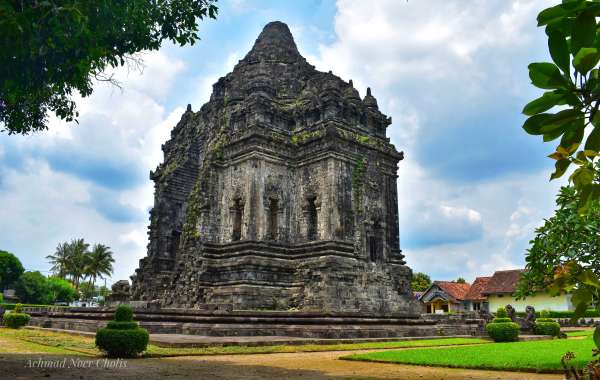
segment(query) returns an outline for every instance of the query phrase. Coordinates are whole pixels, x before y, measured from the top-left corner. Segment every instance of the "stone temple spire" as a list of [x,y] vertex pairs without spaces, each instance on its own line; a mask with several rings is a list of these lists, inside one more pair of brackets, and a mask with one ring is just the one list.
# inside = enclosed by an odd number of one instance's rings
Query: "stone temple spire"
[[275,21],[267,24],[256,40],[254,46],[244,59],[247,61],[276,61],[285,63],[289,63],[304,59],[300,54],[295,43],[292,35],[288,27],[285,23],[279,21]]

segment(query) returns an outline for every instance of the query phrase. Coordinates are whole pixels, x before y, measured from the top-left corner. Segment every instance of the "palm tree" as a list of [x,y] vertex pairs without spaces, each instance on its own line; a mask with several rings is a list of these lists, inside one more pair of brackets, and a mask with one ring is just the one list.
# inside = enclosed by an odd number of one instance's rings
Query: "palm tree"
[[70,255],[70,247],[69,243],[65,242],[63,243],[59,243],[55,251],[54,255],[50,255],[46,256],[46,257],[52,265],[51,270],[55,276],[65,280],[69,273]]
[[101,244],[95,244],[93,247],[91,252],[89,252],[87,264],[85,270],[85,275],[92,279],[92,283],[95,287],[96,278],[104,278],[104,276],[110,276],[113,271],[114,258],[112,257],[113,253],[108,246]]
[[85,274],[86,267],[88,263],[89,248],[89,244],[85,243],[84,239],[73,239],[69,244],[69,260],[68,271],[76,288],[78,289],[81,279],[84,278]]

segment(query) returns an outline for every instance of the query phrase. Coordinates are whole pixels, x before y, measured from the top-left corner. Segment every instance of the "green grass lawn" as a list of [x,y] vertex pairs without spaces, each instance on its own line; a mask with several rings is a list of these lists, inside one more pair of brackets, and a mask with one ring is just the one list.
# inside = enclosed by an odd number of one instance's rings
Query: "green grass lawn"
[[[258,347],[238,346],[214,346],[202,348],[174,348],[160,347],[150,344],[144,356],[154,357],[167,356],[207,355],[269,353],[330,351],[337,351],[367,349],[383,349],[461,345],[465,345],[489,343],[488,340],[476,338],[448,338],[444,339],[433,339],[409,341],[363,343],[349,344],[323,345],[282,345]],[[80,336],[37,329],[24,329],[14,330],[0,327],[0,338],[8,341],[39,345],[79,354],[96,355],[102,355],[95,347],[94,338],[89,336]]]
[[556,372],[562,369],[560,362],[562,355],[568,351],[574,352],[577,356],[571,363],[582,369],[591,359],[592,351],[595,346],[591,337],[581,339],[560,339],[537,341],[506,343],[498,343],[472,346],[420,349],[378,352],[346,356],[341,359],[397,363],[419,365],[482,369],[515,370],[541,372]]
[[569,337],[584,337],[593,336],[594,332],[594,330],[595,329],[592,328],[588,329],[568,332],[565,334]]

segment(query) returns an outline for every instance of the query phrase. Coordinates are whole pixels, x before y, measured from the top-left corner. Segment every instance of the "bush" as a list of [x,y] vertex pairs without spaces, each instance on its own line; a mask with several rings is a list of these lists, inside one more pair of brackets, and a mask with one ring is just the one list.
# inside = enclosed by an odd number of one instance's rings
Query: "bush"
[[14,311],[14,313],[22,313],[23,311],[23,305],[19,303],[18,302],[15,306]]
[[15,291],[20,300],[26,303],[41,304],[52,304],[52,293],[47,278],[38,271],[32,272],[29,271],[22,274],[15,284]]
[[542,321],[536,321],[534,328],[534,333],[538,335],[543,335],[560,336],[560,326],[557,322],[551,321],[544,321],[544,318],[542,318]]
[[492,339],[496,342],[509,342],[518,340],[519,332],[520,329],[518,324],[511,322],[503,322],[499,323],[490,323],[486,325],[486,330]]
[[508,316],[505,308],[503,307],[501,307],[497,309],[496,314],[496,318],[507,318],[507,316]]
[[108,322],[107,327],[98,330],[96,334],[96,345],[102,350],[106,352],[109,357],[133,357],[146,350],[149,339],[149,335],[147,330],[138,327],[137,323],[133,321],[133,312],[130,306],[126,305],[121,305],[115,310],[114,320]]
[[47,281],[48,281],[49,288],[52,296],[52,303],[59,302],[65,302],[67,303],[73,301],[77,298],[77,292],[74,286],[68,281],[60,278],[54,277],[49,277]]
[[124,322],[122,321],[109,321],[106,328],[120,330],[134,329],[138,327],[138,323],[133,321]]
[[543,310],[539,312],[539,317],[542,318],[547,319],[545,318],[550,318],[550,311],[548,310]]
[[509,318],[501,318],[497,317],[493,319],[491,323],[502,323],[511,322],[513,321]]
[[133,319],[133,312],[132,308],[128,305],[119,305],[116,310],[115,313],[114,319],[115,321],[126,322],[131,322]]
[[10,312],[4,314],[3,319],[5,325],[10,328],[17,329],[21,327],[26,325],[31,319],[30,315],[24,313]]
[[600,326],[597,326],[595,329],[593,337],[594,341],[595,344],[598,349],[600,349]]
[[147,331],[141,328],[127,329],[122,329],[102,328],[97,331],[95,343],[102,350],[106,352],[109,357],[117,357],[121,358],[126,357],[133,357],[142,352],[146,349],[149,339],[149,335]]

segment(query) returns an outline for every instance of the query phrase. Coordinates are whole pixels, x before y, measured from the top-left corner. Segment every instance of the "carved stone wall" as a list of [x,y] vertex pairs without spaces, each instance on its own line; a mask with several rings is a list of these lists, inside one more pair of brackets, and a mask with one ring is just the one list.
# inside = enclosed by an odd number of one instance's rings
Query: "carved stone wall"
[[383,314],[420,312],[420,304],[415,301],[410,288],[411,271],[404,263],[399,244],[396,180],[397,165],[402,158],[384,132],[392,121],[378,110],[377,102],[369,91],[362,101],[353,85],[330,73],[319,72],[299,54],[286,24],[275,22],[267,25],[246,57],[214,85],[211,100],[194,113],[189,106],[163,148],[165,160],[151,176],[155,183],[155,203],[150,219],[148,252],[133,277],[132,291],[134,299],[149,300],[158,299],[164,306],[193,308],[208,304],[230,304],[237,309],[291,309],[336,312],[348,311]]

